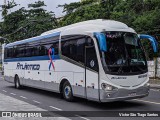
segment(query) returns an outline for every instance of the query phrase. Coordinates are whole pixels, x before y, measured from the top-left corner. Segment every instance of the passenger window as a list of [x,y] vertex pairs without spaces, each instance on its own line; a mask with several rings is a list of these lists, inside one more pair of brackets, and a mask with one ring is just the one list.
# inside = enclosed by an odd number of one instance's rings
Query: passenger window
[[84,57],[85,49],[85,43],[86,39],[84,38],[80,38],[82,39],[78,39],[77,42],[77,54],[76,52],[77,56],[77,60],[78,62],[82,62],[84,65],[84,59],[85,61]]
[[71,37],[66,36],[68,37],[63,37],[62,40],[61,44],[62,48],[61,46],[62,51],[62,55],[63,55],[77,62],[79,62],[83,64],[84,64],[84,58],[85,42],[85,36],[69,36]]
[[12,58],[13,56],[13,47],[10,47],[6,49],[7,51],[7,55],[6,53],[7,58]]
[[52,41],[49,43],[41,43],[40,52],[40,56],[48,55],[48,51],[50,48],[54,48],[55,52],[54,54],[57,55],[58,54],[59,42],[58,41],[54,42]]
[[8,48],[5,48],[4,57],[4,59],[8,59],[7,52]]
[[28,43],[26,46],[26,54],[25,55],[26,57],[39,56],[40,52],[40,46],[39,42],[30,42],[32,43]]
[[62,55],[63,55],[70,58],[70,41],[64,41],[61,43],[62,49]]
[[16,58],[25,57],[25,44],[21,44],[21,45],[14,46],[12,50],[12,58]]

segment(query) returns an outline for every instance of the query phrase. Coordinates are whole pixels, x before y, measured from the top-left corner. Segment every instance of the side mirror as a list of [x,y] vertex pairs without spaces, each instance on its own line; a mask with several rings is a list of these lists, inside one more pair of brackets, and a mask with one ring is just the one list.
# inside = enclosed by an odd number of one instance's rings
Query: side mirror
[[141,34],[139,34],[139,38],[142,40],[143,39],[148,39],[151,43],[152,46],[155,53],[158,52],[158,43],[155,38],[149,35]]
[[95,32],[94,35],[98,40],[99,46],[101,51],[106,52],[107,52],[107,46],[106,37],[103,33]]

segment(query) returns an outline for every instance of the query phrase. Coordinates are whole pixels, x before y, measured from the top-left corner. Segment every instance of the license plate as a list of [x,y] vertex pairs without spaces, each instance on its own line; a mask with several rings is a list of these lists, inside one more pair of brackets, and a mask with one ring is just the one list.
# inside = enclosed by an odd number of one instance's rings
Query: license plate
[[136,95],[135,91],[134,93],[130,93],[129,96],[136,96]]

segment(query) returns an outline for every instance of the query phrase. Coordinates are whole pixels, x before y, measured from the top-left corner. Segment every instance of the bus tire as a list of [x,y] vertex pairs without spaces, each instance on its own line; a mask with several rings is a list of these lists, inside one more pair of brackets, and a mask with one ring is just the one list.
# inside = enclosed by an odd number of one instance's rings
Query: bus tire
[[15,84],[15,88],[17,89],[20,89],[21,87],[20,81],[18,76],[16,74],[15,78],[15,82],[14,80]]
[[63,98],[67,101],[72,102],[74,99],[71,85],[70,84],[67,80],[63,85],[63,93],[62,91],[63,95]]

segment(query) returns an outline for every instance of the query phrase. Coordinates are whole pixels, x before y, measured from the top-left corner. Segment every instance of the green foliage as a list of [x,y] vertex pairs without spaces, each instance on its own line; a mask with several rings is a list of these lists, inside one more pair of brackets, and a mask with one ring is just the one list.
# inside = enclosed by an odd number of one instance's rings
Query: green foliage
[[[64,11],[65,13],[66,11],[66,16],[61,20],[59,26],[64,26],[78,22],[94,19],[110,19],[120,21],[135,29],[138,33],[148,34],[152,35],[156,34],[160,34],[160,1],[158,0],[99,0],[98,4],[96,1],[87,0],[84,2],[77,2],[69,4],[67,4],[59,6],[59,7],[63,7]],[[151,46],[149,41],[145,42],[143,42],[144,47],[146,50],[150,59],[152,59],[154,55],[153,50]],[[157,38],[158,42],[160,41],[159,37],[158,39]]]
[[46,6],[44,2],[45,1],[37,1],[39,2],[35,2],[35,4],[28,4],[28,8],[32,7],[33,8],[37,8],[41,7]]
[[[20,40],[32,37],[37,36],[44,32],[55,28],[56,26],[57,28],[57,22],[55,18],[55,16],[53,12],[49,12],[42,8],[45,6],[46,6],[43,1],[39,1],[32,4],[30,4],[29,3],[27,11],[25,8],[21,8],[16,11],[10,13],[5,15],[3,19],[4,21],[0,23],[0,36],[7,38],[11,42]],[[7,11],[14,7],[19,5],[14,2],[11,2],[7,4],[6,8]]]
[[8,1],[7,5],[3,5],[1,6],[2,8],[2,15],[4,18],[7,14],[9,9],[10,9],[18,5],[18,4],[15,3],[14,0],[13,1],[9,2],[11,1]]

